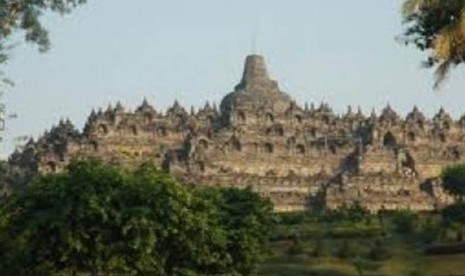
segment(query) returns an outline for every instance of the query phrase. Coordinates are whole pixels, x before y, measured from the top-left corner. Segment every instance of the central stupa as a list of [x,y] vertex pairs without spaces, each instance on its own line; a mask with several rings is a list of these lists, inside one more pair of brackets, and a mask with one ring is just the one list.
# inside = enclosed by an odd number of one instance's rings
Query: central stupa
[[225,96],[221,103],[221,113],[225,116],[230,117],[231,112],[239,110],[246,113],[250,111],[259,109],[277,113],[283,113],[290,107],[291,99],[287,93],[280,91],[278,83],[270,78],[267,71],[264,57],[259,55],[249,55],[246,59],[243,75],[240,83],[236,86],[234,91]]

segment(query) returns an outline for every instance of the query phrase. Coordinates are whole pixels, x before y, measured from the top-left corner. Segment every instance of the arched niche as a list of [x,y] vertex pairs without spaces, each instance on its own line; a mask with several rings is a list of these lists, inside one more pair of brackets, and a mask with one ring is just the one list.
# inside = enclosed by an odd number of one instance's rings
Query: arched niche
[[57,170],[57,166],[56,162],[52,161],[48,161],[50,162],[47,162],[47,167],[49,172],[55,173]]
[[295,137],[290,137],[289,139],[288,137],[287,144],[288,148],[290,149],[294,148],[295,144],[296,144],[296,140]]
[[150,123],[153,119],[153,115],[150,113],[144,113],[144,114],[143,116],[146,123]]
[[209,146],[208,141],[204,139],[200,139],[198,144],[199,146],[200,147],[205,150],[208,150]]
[[98,127],[98,132],[103,135],[107,135],[109,131],[108,130],[108,126],[104,124],[100,124]]
[[260,152],[259,151],[259,147],[258,143],[253,143],[252,145],[253,149],[255,152],[256,153]]
[[242,111],[238,111],[237,114],[237,118],[239,123],[245,123],[246,121],[246,116],[244,112]]
[[442,125],[445,130],[450,130],[451,127],[449,122],[448,121],[444,121]]
[[168,130],[165,128],[167,127],[161,126],[157,128],[156,132],[159,136],[164,137],[168,136]]
[[442,143],[446,143],[447,141],[447,137],[445,133],[440,133],[439,135],[439,139]]
[[265,173],[266,176],[271,177],[277,176],[277,172],[275,170],[271,169],[269,170]]
[[306,149],[304,145],[300,144],[299,143],[296,147],[296,153],[299,155],[305,155],[306,151]]
[[236,138],[232,140],[231,145],[233,150],[239,152],[243,151],[242,150],[242,145],[240,141]]
[[265,143],[264,146],[264,152],[268,154],[272,154],[274,151],[274,149],[273,144],[269,143]]
[[312,138],[316,138],[318,136],[317,129],[314,127],[313,127],[307,131],[307,135]]
[[454,147],[451,152],[451,155],[454,161],[460,160],[461,158],[461,154],[460,150],[456,147]]
[[300,124],[303,122],[303,118],[302,115],[298,114],[294,116],[294,119],[296,123]]
[[424,121],[422,119],[418,119],[417,121],[417,125],[420,129],[424,129]]
[[278,124],[278,125],[271,126],[271,127],[267,129],[266,133],[272,135],[280,136],[280,137],[284,136],[284,129],[282,125]]
[[387,148],[392,149],[396,147],[397,145],[397,141],[395,137],[392,133],[392,132],[388,131],[384,136],[383,139],[383,146],[385,146]]
[[137,136],[138,134],[138,130],[137,126],[134,125],[130,127],[130,130],[131,134]]
[[[416,174],[416,163],[413,157],[407,152],[401,156],[401,165],[404,170],[410,172],[408,173],[413,175]],[[406,169],[408,170],[405,170]]]
[[198,168],[201,172],[205,172],[205,166],[204,162],[200,161],[198,163]]
[[416,134],[413,132],[408,132],[407,135],[407,141],[411,143],[415,142],[416,140]]
[[337,154],[338,152],[337,147],[334,143],[330,143],[329,146],[329,151],[333,154]]
[[208,115],[207,117],[207,121],[211,126],[214,122],[214,116],[212,115]]
[[265,116],[265,121],[267,124],[271,124],[274,123],[274,118],[273,114],[269,113],[266,113]]
[[322,118],[322,119],[324,123],[324,124],[329,125],[331,123],[331,119],[330,118],[328,115],[324,115]]
[[90,140],[91,149],[96,152],[99,150],[99,146],[97,141],[92,140],[91,142]]

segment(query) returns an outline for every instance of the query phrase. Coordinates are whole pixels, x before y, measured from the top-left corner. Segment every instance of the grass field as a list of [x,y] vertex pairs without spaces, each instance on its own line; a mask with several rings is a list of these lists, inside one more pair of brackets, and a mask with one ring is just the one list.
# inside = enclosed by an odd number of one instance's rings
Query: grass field
[[[269,256],[265,263],[260,270],[260,275],[392,275],[423,275],[430,276],[465,275],[465,254],[438,255],[430,256],[426,255],[424,250],[432,241],[425,241],[424,234],[419,230],[404,232],[397,230],[391,219],[386,219],[383,223],[374,218],[361,220],[356,222],[339,219],[328,222],[323,222],[307,217],[300,220],[283,220],[274,227],[273,240],[269,246]],[[416,229],[422,228],[418,225]]]

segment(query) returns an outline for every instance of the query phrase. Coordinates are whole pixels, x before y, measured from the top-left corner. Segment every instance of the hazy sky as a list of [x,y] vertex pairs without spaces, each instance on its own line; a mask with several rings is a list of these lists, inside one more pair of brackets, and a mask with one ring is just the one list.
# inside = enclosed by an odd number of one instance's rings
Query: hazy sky
[[380,110],[388,102],[403,116],[417,104],[429,117],[444,105],[455,117],[465,111],[464,91],[465,71],[458,67],[441,91],[432,91],[432,71],[421,69],[420,64],[425,55],[412,48],[407,48],[395,41],[395,37],[403,32],[399,16],[401,0],[314,1],[302,0],[287,1],[279,0],[182,0],[163,1],[145,0],[89,0],[89,3],[67,17],[51,16],[46,18],[52,42],[52,51],[40,55],[32,45],[20,45],[13,51],[6,72],[17,84],[5,97],[8,108],[20,116],[8,123],[1,151],[3,155],[10,153],[16,144],[14,137],[22,135],[37,136],[63,118],[69,118],[81,129],[92,108],[104,107],[119,100],[127,107],[133,109],[146,97],[157,109],[165,109],[176,99],[186,106],[202,106],[206,100],[218,102],[240,79],[245,56],[255,51],[265,56],[271,77],[279,81],[281,87],[299,102],[312,102],[328,101],[337,112],[345,111],[347,105],[360,105],[367,114],[373,108]]

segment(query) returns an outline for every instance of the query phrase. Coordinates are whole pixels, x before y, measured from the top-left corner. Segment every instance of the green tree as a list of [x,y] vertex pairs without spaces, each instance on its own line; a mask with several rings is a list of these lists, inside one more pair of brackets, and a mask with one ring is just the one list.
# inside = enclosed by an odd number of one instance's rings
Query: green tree
[[442,173],[442,177],[443,185],[444,189],[456,198],[459,202],[463,202],[465,195],[465,164],[457,165],[445,168]]
[[7,56],[7,49],[12,46],[7,44],[8,38],[14,33],[18,31],[24,31],[25,41],[37,44],[39,51],[45,51],[49,49],[50,43],[48,33],[40,20],[42,14],[48,11],[63,14],[69,13],[75,7],[86,2],[86,0],[0,0],[0,63],[6,62]]
[[375,261],[381,261],[389,259],[391,256],[391,254],[385,240],[381,239],[376,239],[373,244],[369,251],[369,255],[368,256],[370,260]]
[[418,225],[419,216],[415,213],[405,210],[401,210],[403,211],[398,211],[393,213],[392,216],[392,221],[397,232],[405,234],[411,234],[415,232]]
[[266,220],[270,213],[256,213],[255,203],[264,201],[254,193],[232,189],[227,192],[210,192],[208,197],[202,196],[177,182],[169,176],[148,165],[143,166],[134,172],[126,172],[112,166],[95,161],[79,161],[71,164],[65,172],[41,177],[21,191],[6,199],[0,209],[0,273],[4,275],[39,275],[60,274],[73,275],[84,273],[95,275],[110,274],[186,275],[236,274],[253,270],[258,258],[250,255],[262,253],[257,249],[264,240],[262,236],[265,230],[262,219]]
[[355,249],[352,245],[349,240],[343,240],[340,246],[335,253],[338,258],[345,259],[354,257],[356,254]]
[[[8,52],[13,46],[9,39],[14,33],[21,32],[27,42],[37,45],[39,52],[46,52],[50,47],[50,41],[48,32],[41,22],[41,16],[46,12],[52,12],[62,14],[62,15],[70,12],[79,5],[86,3],[86,0],[0,0],[0,132],[3,131],[5,120],[10,116],[6,114],[6,108],[1,99],[1,96],[11,89],[13,83],[6,75],[2,68],[8,57]],[[2,138],[0,135],[0,143]]]
[[249,187],[245,189],[225,188],[227,189],[209,188],[200,190],[200,197],[211,199],[215,206],[218,206],[221,214],[221,224],[224,228],[227,234],[227,251],[231,254],[233,270],[241,275],[254,274],[259,264],[263,260],[266,255],[265,246],[269,239],[270,231],[276,218],[272,215],[273,208],[272,204],[268,199],[264,199]]
[[435,74],[436,80],[435,87],[438,87],[447,75],[451,67],[458,65],[463,63],[465,55],[465,0],[405,0],[402,9],[402,15],[404,23],[406,27],[403,38],[406,44],[412,44],[422,51],[429,51],[427,59],[423,64],[427,67],[436,67]]

